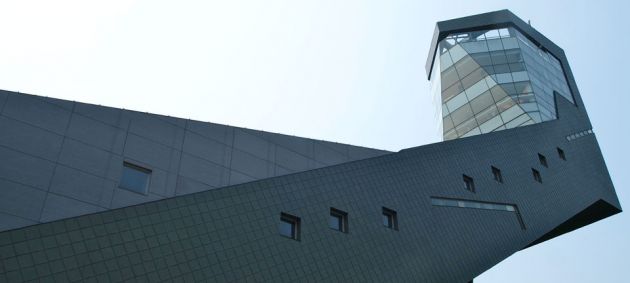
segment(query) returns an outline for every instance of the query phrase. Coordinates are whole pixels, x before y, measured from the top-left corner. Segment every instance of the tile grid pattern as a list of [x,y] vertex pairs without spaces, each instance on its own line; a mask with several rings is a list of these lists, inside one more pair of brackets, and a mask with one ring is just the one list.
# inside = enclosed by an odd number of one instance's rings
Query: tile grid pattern
[[[53,220],[180,195],[273,176],[286,174],[386,153],[382,151],[339,144],[168,117],[15,93],[0,90],[1,111],[0,116],[0,156],[7,161],[0,169],[0,197],[0,231]],[[117,188],[123,159],[153,169],[152,186],[146,196]]]

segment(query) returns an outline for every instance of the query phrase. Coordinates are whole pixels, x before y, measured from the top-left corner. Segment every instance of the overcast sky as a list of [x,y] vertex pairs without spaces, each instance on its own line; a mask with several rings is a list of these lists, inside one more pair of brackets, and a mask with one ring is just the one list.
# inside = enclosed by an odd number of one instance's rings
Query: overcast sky
[[[436,21],[507,8],[526,20],[566,51],[622,204],[628,199],[629,121],[626,109],[630,103],[627,87],[630,43],[628,36],[627,12],[630,7],[626,1],[435,1],[272,1],[140,1],[68,1],[0,0],[0,89],[9,90],[301,136],[395,151],[439,141],[435,107],[432,103],[424,67],[434,27]],[[477,278],[476,282],[627,282],[630,250],[630,217],[624,213],[518,253]]]

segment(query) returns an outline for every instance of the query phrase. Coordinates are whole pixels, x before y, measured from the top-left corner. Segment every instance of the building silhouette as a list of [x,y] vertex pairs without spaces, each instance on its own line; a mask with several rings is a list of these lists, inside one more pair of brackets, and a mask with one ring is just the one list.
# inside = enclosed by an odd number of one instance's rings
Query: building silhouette
[[0,91],[0,256],[0,282],[41,281],[82,281],[105,282],[136,281],[217,281],[221,282],[292,281],[467,282],[516,252],[622,211],[564,51],[506,9],[437,23],[426,67],[434,98],[441,108],[444,142],[392,152],[119,109],[5,91]]

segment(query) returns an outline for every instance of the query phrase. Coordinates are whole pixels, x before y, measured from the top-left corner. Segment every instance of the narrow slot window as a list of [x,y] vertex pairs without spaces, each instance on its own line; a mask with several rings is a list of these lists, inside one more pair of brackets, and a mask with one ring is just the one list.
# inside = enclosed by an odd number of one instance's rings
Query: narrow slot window
[[331,229],[346,233],[348,232],[348,213],[334,208],[330,208],[329,226]]
[[539,153],[538,155],[540,164],[545,167],[549,167],[548,166],[547,160],[545,156]]
[[148,192],[152,170],[143,167],[127,162],[123,162],[123,168],[121,177],[119,187],[130,191],[142,194],[147,194]]
[[532,167],[532,172],[534,180],[540,183],[542,183],[542,179],[541,175],[539,171],[533,168]]
[[465,187],[465,189],[470,191],[474,193],[475,192],[475,188],[473,178],[470,177],[466,175],[463,175],[463,179]]
[[558,154],[560,158],[560,159],[565,160],[566,160],[566,158],[564,150],[558,147],[557,150]]
[[503,179],[502,175],[501,170],[493,166],[491,167],[494,180],[500,183],[503,183]]
[[281,213],[279,231],[281,235],[295,240],[299,240],[300,236],[300,218],[286,213]]
[[382,210],[382,217],[383,225],[388,228],[395,230],[398,230],[398,225],[397,212],[394,210],[383,207]]

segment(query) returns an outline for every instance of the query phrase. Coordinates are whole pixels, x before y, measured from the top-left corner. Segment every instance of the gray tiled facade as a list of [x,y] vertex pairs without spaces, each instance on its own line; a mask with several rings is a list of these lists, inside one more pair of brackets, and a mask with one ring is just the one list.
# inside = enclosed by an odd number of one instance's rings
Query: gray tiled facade
[[[54,155],[41,149],[37,141],[20,143],[10,136],[0,138],[0,156],[15,166],[0,165],[0,222],[6,231],[0,233],[0,282],[44,281],[57,282],[173,282],[466,282],[518,251],[622,211],[594,133],[571,139],[566,138],[592,128],[567,64],[565,70],[575,98],[575,104],[556,94],[557,120],[407,149],[394,153],[218,125],[0,91],[0,117],[9,119],[15,129],[47,129],[41,135],[55,134],[60,140],[40,141],[56,150]],[[438,23],[434,43],[441,34],[470,27],[509,24],[519,27],[526,24],[506,10]],[[124,160],[153,170],[147,196],[117,187]],[[280,236],[281,212],[299,217],[299,240]],[[328,227],[331,208],[347,212],[347,234]],[[382,226],[382,208],[396,211],[398,230]],[[562,51],[539,34],[531,38],[557,54]],[[463,174],[474,179],[474,192],[464,188]],[[500,168],[503,182],[494,181],[491,167]],[[4,114],[10,102],[21,110]],[[542,183],[533,179],[532,168],[540,172]],[[539,154],[546,156],[547,166],[540,163]],[[91,123],[103,124],[89,129],[82,128]],[[51,120],[35,117],[39,111]],[[525,26],[523,34],[536,34]],[[441,206],[442,200],[456,205]]]
[[[188,120],[5,91],[0,91],[0,161],[0,204],[0,231],[148,202],[311,169],[381,155],[389,152],[378,150],[209,123]],[[124,160],[152,170],[150,187],[146,195],[118,188]]]

